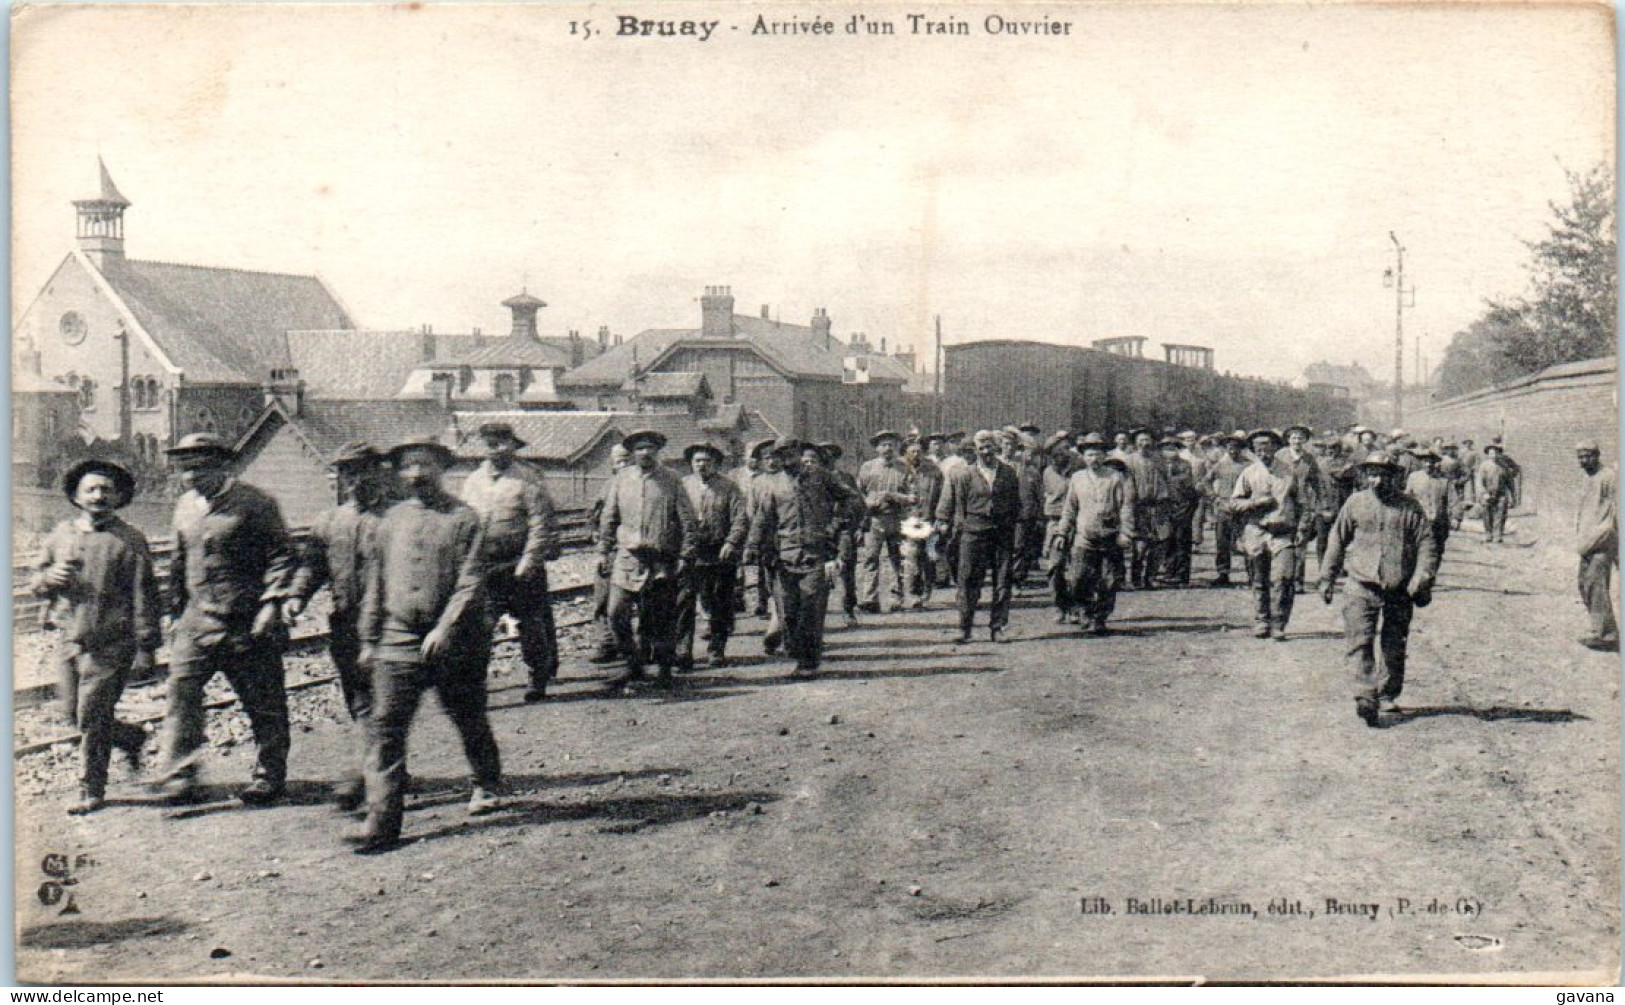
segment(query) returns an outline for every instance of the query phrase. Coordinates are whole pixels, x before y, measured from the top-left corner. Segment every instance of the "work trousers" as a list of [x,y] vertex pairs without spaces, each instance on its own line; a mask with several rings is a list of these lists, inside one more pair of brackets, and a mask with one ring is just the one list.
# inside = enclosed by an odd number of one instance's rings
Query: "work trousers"
[[1204,497],[1199,500],[1192,513],[1191,526],[1191,536],[1194,546],[1201,546],[1204,542],[1204,530],[1207,523],[1207,518],[1209,511],[1210,501]]
[[1248,548],[1250,580],[1255,602],[1255,624],[1271,626],[1277,632],[1285,630],[1291,614],[1296,594],[1296,575],[1299,550],[1291,533],[1265,535]]
[[812,670],[818,668],[823,650],[824,621],[828,602],[829,585],[824,565],[820,563],[809,568],[778,566],[775,572],[775,592],[779,611],[783,620],[783,641],[787,653],[796,663],[798,669]]
[[1134,538],[1130,559],[1132,584],[1135,589],[1146,590],[1156,585],[1158,575],[1163,566],[1168,542],[1151,536]]
[[936,563],[937,587],[947,588],[958,584],[957,566],[959,550],[959,537],[957,533],[951,536],[943,536],[940,541],[941,559]]
[[373,681],[376,702],[370,724],[366,776],[369,835],[390,839],[400,835],[407,781],[407,742],[411,725],[424,693],[432,689],[459,736],[476,785],[489,789],[500,786],[502,776],[499,751],[488,719],[486,674],[489,661],[489,631],[476,631],[453,645],[453,652],[438,660],[427,662],[413,648],[390,649],[374,662]]
[[768,616],[770,612],[770,605],[773,594],[773,578],[770,568],[765,564],[756,565],[757,577],[756,602],[754,610],[755,616],[760,617]]
[[1123,551],[1116,540],[1116,536],[1093,539],[1085,538],[1075,541],[1071,552],[1068,572],[1070,596],[1092,624],[1103,625],[1114,610],[1117,593],[1122,583],[1124,564]]
[[164,740],[165,776],[189,780],[197,776],[196,759],[206,740],[205,686],[217,672],[225,675],[249,718],[258,753],[253,778],[279,788],[284,785],[290,741],[289,717],[281,651],[275,644],[256,642],[246,647],[223,645],[199,651],[195,658],[171,666],[168,680]]
[[[837,572],[841,589],[841,606],[844,613],[850,616],[855,615],[859,601],[857,588],[858,536],[854,530],[844,530],[837,533],[836,544],[838,567]],[[773,577],[769,573],[763,580],[771,585]]]
[[697,565],[691,569],[679,588],[677,599],[678,614],[676,651],[678,664],[692,667],[698,608],[703,607],[706,614],[709,632],[708,652],[713,657],[725,655],[727,642],[735,628],[735,590],[738,579],[738,564],[717,562]]
[[1486,542],[1503,540],[1507,514],[1510,499],[1506,493],[1483,496],[1481,501],[1485,538]]
[[515,577],[513,565],[503,565],[493,570],[487,577],[487,607],[491,623],[495,625],[502,615],[509,615],[516,622],[522,658],[527,667],[532,685],[543,686],[558,675],[559,659],[555,621],[551,605],[545,567],[522,581]]
[[890,596],[892,608],[902,607],[903,598],[903,579],[901,550],[902,540],[900,532],[874,521],[864,536],[860,565],[859,594],[860,606],[879,607],[882,554],[891,572]]
[[610,583],[608,575],[595,575],[593,584],[592,605],[592,633],[594,642],[595,658],[613,659],[620,655],[609,622],[608,613],[609,607]]
[[1041,518],[1035,520],[1027,519],[1017,521],[1012,568],[1012,579],[1014,583],[1024,585],[1032,571],[1038,568],[1042,555],[1046,532],[1046,521]]
[[[1408,637],[1415,605],[1405,589],[1383,590],[1351,579],[1346,585],[1343,612],[1348,663],[1352,674],[1356,698],[1373,699],[1380,697],[1397,699],[1403,689]],[[1381,666],[1375,652],[1380,640]]]
[[1191,573],[1194,516],[1181,512],[1176,512],[1172,521],[1171,534],[1165,545],[1162,569],[1164,581],[1171,585],[1189,585]]
[[1607,640],[1618,640],[1618,629],[1610,593],[1611,572],[1617,557],[1610,551],[1600,550],[1581,558],[1579,565],[1578,580],[1580,596],[1587,609],[1590,620],[1592,637]]
[[1241,522],[1233,513],[1218,509],[1215,513],[1215,565],[1217,574],[1228,579],[1231,569],[1233,555],[1238,551]]
[[991,593],[989,620],[989,629],[1002,630],[1007,626],[1012,595],[1013,529],[982,532],[961,531],[958,569],[959,579],[957,606],[960,628],[967,633],[971,630],[984,583],[990,579]]
[[[638,591],[633,592],[612,584],[609,601],[609,620],[617,648],[627,656],[629,667],[640,668],[649,658],[662,668],[672,667],[676,661],[675,641],[680,583],[673,577],[649,578]],[[636,631],[633,624],[634,613],[637,620]]]
[[1051,588],[1054,605],[1061,614],[1070,614],[1074,606],[1073,593],[1067,552],[1060,537],[1061,521],[1059,517],[1051,517],[1046,524],[1046,552],[1048,565],[1046,572]]
[[924,606],[930,599],[935,585],[936,571],[929,553],[929,540],[905,539],[902,544],[902,557],[905,598],[920,606]]
[[358,788],[362,783],[368,740],[368,729],[374,705],[374,697],[371,672],[359,662],[361,646],[357,627],[358,611],[335,611],[329,618],[330,654],[338,675],[341,694],[351,719],[358,727],[355,733],[356,754],[351,767],[345,770],[340,785],[347,788]]
[[58,657],[58,697],[67,722],[80,731],[81,785],[87,795],[100,797],[105,794],[112,748],[138,748],[145,742],[145,733],[138,725],[119,721],[114,714],[137,651],[131,641],[89,650],[74,643],[65,643]]

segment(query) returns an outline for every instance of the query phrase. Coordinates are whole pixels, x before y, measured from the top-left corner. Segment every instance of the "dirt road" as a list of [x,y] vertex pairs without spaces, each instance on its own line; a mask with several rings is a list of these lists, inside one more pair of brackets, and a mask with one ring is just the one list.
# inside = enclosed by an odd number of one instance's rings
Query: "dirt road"
[[[1436,602],[1418,616],[1403,714],[1378,731],[1355,719],[1335,610],[1302,595],[1286,644],[1252,639],[1245,589],[1123,594],[1112,636],[1091,640],[1055,623],[1037,590],[1019,596],[1012,644],[951,646],[947,594],[925,612],[884,615],[831,635],[826,673],[813,683],[787,681],[788,663],[760,659],[760,621],[745,620],[735,668],[693,675],[674,697],[598,698],[599,674],[572,660],[556,701],[525,707],[519,673],[493,678],[493,717],[515,795],[503,813],[469,820],[462,755],[438,709],[419,717],[407,846],[381,857],[353,857],[339,839],[355,823],[323,805],[325,782],[351,748],[330,693],[294,739],[292,800],[269,810],[222,807],[174,820],[152,805],[118,805],[87,819],[66,818],[67,773],[18,810],[19,974],[35,981],[225,979],[526,979],[1204,975],[1210,979],[1591,971],[1603,981],[1618,967],[1619,706],[1617,658],[1574,645],[1585,625],[1566,558],[1537,549],[1489,548],[1460,536],[1451,543]],[[65,855],[76,915],[36,897],[45,855]],[[236,745],[208,766],[223,795],[247,775],[248,748]]]

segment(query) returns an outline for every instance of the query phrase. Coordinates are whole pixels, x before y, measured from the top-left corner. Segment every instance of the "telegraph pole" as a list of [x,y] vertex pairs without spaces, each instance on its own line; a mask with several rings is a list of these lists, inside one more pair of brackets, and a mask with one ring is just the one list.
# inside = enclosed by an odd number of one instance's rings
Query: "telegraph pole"
[[1404,248],[1395,234],[1391,230],[1389,236],[1396,249],[1397,265],[1395,270],[1385,270],[1385,286],[1392,281],[1396,294],[1394,393],[1393,421],[1396,428],[1402,426],[1404,409],[1403,400],[1403,311],[1406,305],[1406,296],[1411,294],[1414,307],[1414,287],[1406,288],[1404,281]]
[[942,432],[943,411],[942,396],[942,367],[943,363],[942,352],[942,331],[940,314],[935,319],[935,347],[934,354],[935,386],[934,425],[936,433]]

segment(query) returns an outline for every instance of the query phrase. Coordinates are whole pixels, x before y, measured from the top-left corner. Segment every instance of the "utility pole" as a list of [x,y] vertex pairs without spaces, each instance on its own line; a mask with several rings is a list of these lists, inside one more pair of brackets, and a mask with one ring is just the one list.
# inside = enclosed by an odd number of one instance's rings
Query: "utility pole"
[[1391,230],[1389,236],[1396,249],[1397,265],[1394,270],[1385,270],[1384,280],[1385,287],[1391,282],[1396,292],[1394,394],[1393,421],[1396,428],[1402,427],[1404,410],[1403,397],[1404,392],[1403,377],[1403,312],[1408,294],[1412,298],[1410,306],[1414,306],[1414,287],[1406,288],[1404,281],[1404,248],[1395,234]]

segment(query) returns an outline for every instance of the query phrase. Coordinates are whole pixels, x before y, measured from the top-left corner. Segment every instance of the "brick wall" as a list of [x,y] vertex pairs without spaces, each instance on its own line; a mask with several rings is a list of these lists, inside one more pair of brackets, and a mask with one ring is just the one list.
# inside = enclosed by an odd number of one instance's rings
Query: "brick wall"
[[1517,461],[1525,474],[1522,513],[1534,534],[1566,549],[1582,479],[1572,447],[1582,437],[1597,440],[1606,463],[1618,464],[1619,455],[1616,357],[1604,358],[1554,367],[1501,388],[1473,393],[1405,416],[1406,430],[1421,439],[1441,435],[1452,441],[1470,436],[1480,450],[1494,435],[1501,435],[1508,455]]

